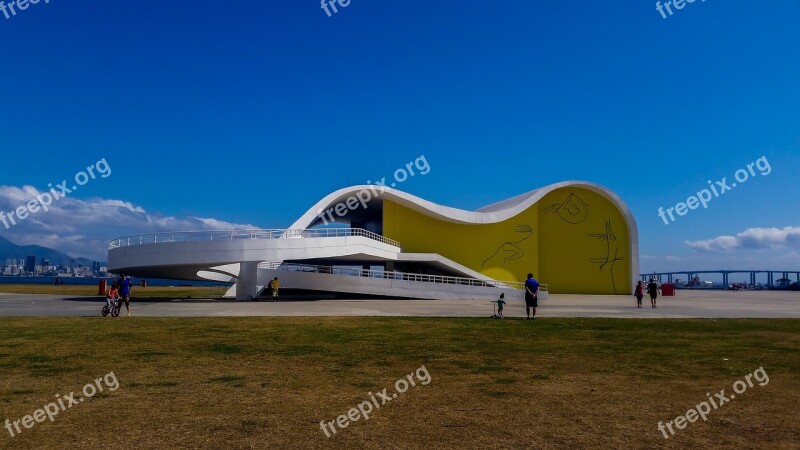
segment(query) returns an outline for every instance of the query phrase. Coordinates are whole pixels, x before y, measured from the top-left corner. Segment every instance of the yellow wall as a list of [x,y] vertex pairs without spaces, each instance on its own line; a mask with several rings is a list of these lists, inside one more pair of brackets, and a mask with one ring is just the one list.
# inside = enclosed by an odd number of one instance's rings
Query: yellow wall
[[[538,217],[534,207],[511,219],[499,223],[478,225],[444,222],[419,213],[390,201],[384,201],[384,236],[400,241],[404,252],[417,253],[437,253],[497,280],[524,280],[528,272],[538,273]],[[522,231],[527,224],[532,232]]]
[[[623,215],[613,203],[604,196],[585,189],[563,188],[550,193],[537,203],[540,214],[539,241],[539,256],[542,263],[539,282],[547,283],[551,292],[559,293],[604,294],[631,294],[630,262],[629,257],[630,240],[629,231]],[[607,230],[607,222],[610,227],[610,236]]]
[[[551,193],[527,210],[508,220],[492,224],[461,224],[442,221],[417,212],[388,200],[384,202],[384,235],[401,243],[404,252],[421,253],[437,253],[495,279],[523,281],[527,273],[532,272],[541,283],[547,283],[551,293],[615,294],[630,294],[629,235],[623,216],[613,203],[599,194],[581,188],[562,188]],[[611,231],[610,240],[606,229],[607,220]]]

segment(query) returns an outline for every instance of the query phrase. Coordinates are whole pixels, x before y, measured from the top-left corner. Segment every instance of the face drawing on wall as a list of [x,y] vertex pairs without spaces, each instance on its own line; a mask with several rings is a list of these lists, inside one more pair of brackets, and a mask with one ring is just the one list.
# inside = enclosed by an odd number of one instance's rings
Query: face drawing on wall
[[577,224],[582,222],[587,219],[589,211],[588,204],[574,193],[570,193],[566,199],[560,203],[554,203],[543,210],[543,214],[556,214],[564,221],[571,224]]

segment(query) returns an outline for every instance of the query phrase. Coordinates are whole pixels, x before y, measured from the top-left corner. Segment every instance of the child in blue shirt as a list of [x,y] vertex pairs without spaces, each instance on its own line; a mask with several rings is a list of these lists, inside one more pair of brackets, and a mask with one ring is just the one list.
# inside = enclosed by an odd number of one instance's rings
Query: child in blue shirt
[[504,306],[506,302],[504,298],[504,293],[501,293],[499,298],[497,301],[498,311],[498,315],[500,319],[504,319],[503,310]]

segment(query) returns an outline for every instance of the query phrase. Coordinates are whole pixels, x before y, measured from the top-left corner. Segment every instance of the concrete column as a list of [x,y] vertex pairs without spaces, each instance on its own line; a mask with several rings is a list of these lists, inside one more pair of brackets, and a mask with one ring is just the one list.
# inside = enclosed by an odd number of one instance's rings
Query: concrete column
[[256,297],[257,293],[257,284],[258,262],[245,262],[240,264],[240,271],[236,283],[236,301],[247,301]]

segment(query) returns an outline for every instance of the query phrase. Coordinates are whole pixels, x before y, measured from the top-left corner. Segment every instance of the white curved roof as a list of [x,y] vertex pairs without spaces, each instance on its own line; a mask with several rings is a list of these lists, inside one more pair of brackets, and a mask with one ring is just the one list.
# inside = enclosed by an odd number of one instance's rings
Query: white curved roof
[[[468,211],[437,204],[402,191],[386,187],[382,193],[379,187],[372,185],[357,185],[338,190],[324,197],[295,222],[290,228],[295,229],[307,229],[318,219],[319,211],[323,211],[345,201],[348,197],[355,196],[359,193],[369,193],[371,197],[370,202],[376,199],[390,200],[421,213],[447,222],[473,224],[481,224],[501,222],[515,216],[529,208],[546,195],[557,189],[567,187],[578,187],[593,191],[609,199],[616,204],[626,219],[633,235],[638,235],[638,229],[627,205],[612,191],[601,185],[584,181],[566,181],[540,188],[518,196],[481,208],[475,211]],[[378,196],[373,196],[376,191]]]

